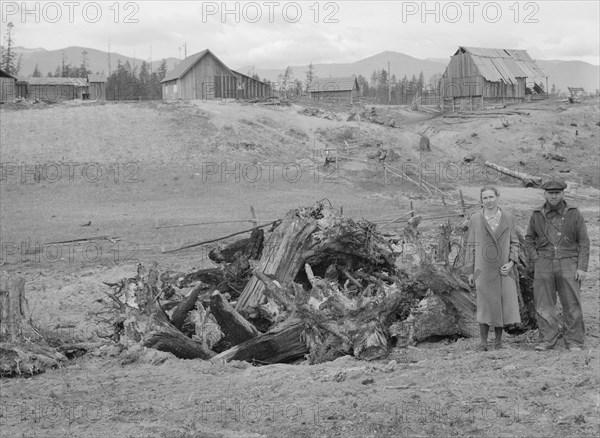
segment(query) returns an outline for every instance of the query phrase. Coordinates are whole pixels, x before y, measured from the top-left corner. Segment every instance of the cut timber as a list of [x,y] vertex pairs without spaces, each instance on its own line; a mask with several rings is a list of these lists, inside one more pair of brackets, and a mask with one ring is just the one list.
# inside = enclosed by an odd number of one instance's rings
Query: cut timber
[[210,307],[210,311],[215,318],[225,336],[219,342],[222,349],[226,349],[242,343],[259,335],[260,333],[253,325],[242,317],[224,298],[218,291],[214,291],[211,296]]
[[522,180],[526,186],[537,186],[541,185],[542,179],[541,177],[537,177],[523,172],[512,170],[494,163],[485,160],[485,165],[496,170],[501,173]]
[[256,361],[263,363],[278,363],[287,362],[304,357],[309,351],[302,337],[304,330],[304,325],[302,321],[291,321],[285,326],[284,326],[235,346],[215,356],[213,360],[220,360],[229,361],[233,360]]

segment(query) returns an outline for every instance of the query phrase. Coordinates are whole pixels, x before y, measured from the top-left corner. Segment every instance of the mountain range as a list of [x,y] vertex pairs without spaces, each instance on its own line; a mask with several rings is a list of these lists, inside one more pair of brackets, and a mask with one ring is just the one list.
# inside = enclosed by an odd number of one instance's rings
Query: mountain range
[[[418,76],[422,70],[426,81],[433,75],[443,73],[450,58],[444,59],[437,58],[419,59],[402,53],[391,51],[385,51],[351,63],[322,63],[313,65],[316,76],[323,78],[340,76],[361,75],[369,80],[374,70],[388,69],[389,64],[392,75],[399,79],[406,75],[410,79],[412,75]],[[66,64],[81,65],[83,50],[87,52],[86,57],[90,70],[95,73],[108,73],[108,53],[97,49],[73,46],[59,50],[46,50],[42,48],[29,49],[21,47],[14,48],[18,58],[22,54],[20,76],[31,76],[36,64],[44,77],[49,72],[55,73],[56,67],[61,65],[64,55]],[[600,67],[582,61],[536,60],[538,64],[548,75],[548,86],[555,85],[558,90],[567,91],[567,86],[581,87],[591,92],[600,89]],[[265,69],[252,65],[232,66],[237,71],[244,73],[257,74],[263,79],[277,81],[278,76],[287,66],[277,69]],[[119,60],[123,64],[128,61],[133,66],[140,66],[144,60],[111,52],[111,69],[115,69]],[[304,81],[308,64],[291,66],[295,77]],[[179,63],[179,59],[171,57],[166,59],[168,70],[172,69]],[[157,69],[162,59],[152,61],[152,70]]]

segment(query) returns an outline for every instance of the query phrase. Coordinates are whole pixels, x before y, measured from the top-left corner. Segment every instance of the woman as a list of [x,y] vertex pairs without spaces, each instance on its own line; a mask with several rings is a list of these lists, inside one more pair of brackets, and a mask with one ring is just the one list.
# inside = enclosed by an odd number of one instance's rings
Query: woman
[[471,215],[468,226],[468,230],[465,272],[469,274],[468,279],[470,286],[475,286],[477,293],[477,319],[480,329],[481,342],[477,348],[481,351],[487,351],[488,346],[487,342],[489,327],[493,325],[495,334],[495,349],[502,348],[501,339],[503,327],[509,324],[520,323],[520,319],[517,289],[518,273],[515,265],[518,260],[519,243],[513,220],[509,213],[499,208],[498,203],[499,192],[494,186],[484,186],[480,192],[480,199],[483,205],[482,210]]

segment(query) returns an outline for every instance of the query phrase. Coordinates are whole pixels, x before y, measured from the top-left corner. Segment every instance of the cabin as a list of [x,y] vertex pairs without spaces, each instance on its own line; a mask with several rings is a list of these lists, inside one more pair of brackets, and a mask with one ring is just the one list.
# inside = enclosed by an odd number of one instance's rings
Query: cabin
[[89,74],[87,80],[88,78],[88,90],[87,95],[84,95],[84,98],[92,100],[106,100],[106,87],[107,79],[104,74]]
[[25,92],[23,97],[30,99],[36,99],[53,102],[65,100],[82,99],[88,94],[88,83],[86,79],[82,78],[35,78],[31,77],[19,82],[25,82]]
[[346,77],[315,78],[308,87],[308,91],[311,98],[316,101],[335,102],[347,102],[352,103],[355,98],[359,96],[360,90],[356,76],[349,76]]
[[548,78],[546,74],[535,62],[525,50],[482,48],[468,47],[459,47],[452,57],[441,79],[441,96],[446,103],[449,98],[453,107],[457,106],[463,109],[483,108],[486,102],[507,102],[524,100],[527,96],[536,95],[548,96],[544,91],[548,89]]
[[13,100],[17,97],[16,90],[16,84],[17,78],[14,76],[0,69],[0,102],[5,102]]
[[270,85],[232,70],[216,57],[209,49],[199,52],[186,58],[173,70],[169,72],[161,82],[162,88],[162,96],[164,100],[180,99],[187,100],[200,99],[204,100],[213,99],[267,97],[270,93]]

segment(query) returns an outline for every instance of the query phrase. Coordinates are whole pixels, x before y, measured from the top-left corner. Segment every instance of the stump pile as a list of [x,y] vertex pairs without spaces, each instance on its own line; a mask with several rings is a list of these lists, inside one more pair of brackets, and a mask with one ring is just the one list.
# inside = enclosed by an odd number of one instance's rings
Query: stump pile
[[329,205],[319,203],[314,206],[291,210],[266,238],[261,230],[255,229],[250,238],[234,242],[211,251],[210,258],[220,263],[219,267],[185,274],[170,272],[159,273],[156,263],[147,269],[140,265],[136,276],[110,285],[113,290],[109,294],[114,304],[114,340],[125,346],[140,345],[170,352],[181,358],[244,360],[265,364],[308,359],[310,363],[319,363],[349,354],[364,360],[384,358],[395,345],[443,336],[472,336],[476,304],[474,292],[447,260],[441,263],[423,242],[417,229],[420,217],[411,218],[401,235],[385,236],[371,222],[343,217]]

